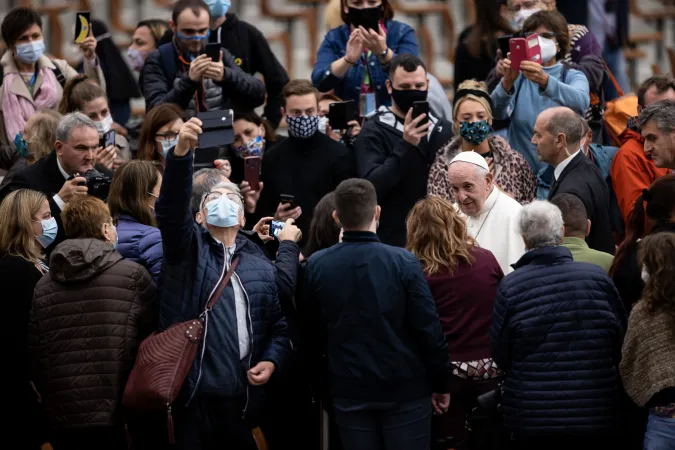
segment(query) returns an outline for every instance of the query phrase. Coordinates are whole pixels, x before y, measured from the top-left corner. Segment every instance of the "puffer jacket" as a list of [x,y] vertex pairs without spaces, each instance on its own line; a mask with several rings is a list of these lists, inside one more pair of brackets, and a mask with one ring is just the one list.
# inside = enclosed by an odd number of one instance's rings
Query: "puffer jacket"
[[[261,361],[270,361],[280,370],[290,351],[290,342],[287,335],[287,325],[280,308],[274,266],[266,259],[255,254],[259,250],[243,248],[256,245],[247,239],[237,239],[234,255],[240,258],[233,279],[239,278],[246,294],[251,351],[249,357],[240,362],[233,286],[231,281],[210,314],[202,365],[197,358],[188,378],[186,387],[190,395],[195,392],[213,396],[227,397],[249,393],[255,398],[254,387],[247,388],[246,371]],[[225,273],[225,248],[212,237],[210,233],[194,222],[190,206],[193,169],[193,152],[181,158],[175,156],[172,149],[168,154],[160,196],[156,204],[157,219],[162,236],[164,257],[161,278],[160,327],[163,329],[173,324],[195,318],[203,312],[206,301]],[[248,408],[257,406],[249,403]]]
[[520,436],[559,435],[567,436],[611,433],[616,425],[621,386],[619,372],[622,341],[627,327],[627,316],[619,295],[611,280],[600,267],[588,263],[574,262],[570,250],[561,246],[541,248],[529,251],[513,266],[516,270],[501,281],[495,303],[491,333],[491,354],[496,363],[506,373],[503,398],[504,424],[508,431]]
[[151,275],[156,284],[159,277],[163,257],[162,248],[162,240],[160,232],[158,228],[142,224],[130,216],[126,215],[121,215],[118,219],[117,231],[119,240],[117,248],[118,252],[125,258],[135,262],[145,267]]
[[36,387],[42,396],[50,427],[59,430],[76,428],[121,425],[121,402],[124,386],[132,367],[139,344],[156,326],[155,286],[146,269],[131,261],[126,260],[107,243],[94,239],[65,240],[52,251],[49,275],[44,276],[36,286],[29,324],[29,350],[32,362],[32,374]]
[[[225,48],[221,49],[223,53],[222,60],[224,67],[224,76],[223,81],[217,82],[208,78],[202,78],[202,82],[194,82],[189,77],[189,64],[185,64],[182,56],[180,57],[174,41],[163,45],[148,56],[142,69],[139,81],[146,103],[146,111],[164,103],[175,103],[185,110],[188,116],[195,116],[198,111],[232,109],[251,110],[263,104],[265,100],[265,85],[254,76],[246,73],[237,66],[232,56]],[[173,59],[169,61],[163,60],[163,55],[171,55]]]

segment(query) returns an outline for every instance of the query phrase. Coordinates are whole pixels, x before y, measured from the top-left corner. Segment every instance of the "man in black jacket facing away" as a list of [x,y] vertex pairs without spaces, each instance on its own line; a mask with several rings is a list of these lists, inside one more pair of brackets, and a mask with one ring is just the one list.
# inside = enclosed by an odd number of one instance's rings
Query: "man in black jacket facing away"
[[393,99],[391,108],[382,107],[366,121],[355,143],[356,170],[359,177],[367,179],[375,186],[383,211],[378,234],[383,243],[404,247],[406,232],[405,222],[407,215],[417,201],[426,196],[429,171],[438,150],[452,138],[452,127],[449,121],[429,115],[427,124],[425,116],[412,117],[412,105],[418,101],[426,101],[429,84],[426,69],[422,61],[414,55],[404,54],[394,58],[390,64],[387,88]]
[[611,254],[615,253],[615,246],[609,214],[609,189],[599,170],[592,161],[585,156],[580,143],[583,133],[582,119],[571,109],[564,107],[548,108],[539,115],[535,124],[532,142],[536,147],[540,161],[547,163],[554,167],[553,181],[548,196],[549,200],[562,193],[573,194],[583,202],[592,225],[590,234],[586,238],[589,247],[595,250]]
[[305,297],[308,305],[315,307],[315,321],[320,324],[319,336],[325,348],[329,369],[329,380],[336,418],[344,448],[352,450],[393,449],[426,450],[430,448],[430,437],[432,406],[437,413],[446,412],[450,399],[448,385],[452,370],[447,346],[433,299],[420,264],[414,256],[406,250],[382,244],[375,233],[380,213],[374,186],[366,180],[350,179],[340,183],[335,192],[336,211],[332,215],[344,229],[343,242],[310,256],[305,273]]

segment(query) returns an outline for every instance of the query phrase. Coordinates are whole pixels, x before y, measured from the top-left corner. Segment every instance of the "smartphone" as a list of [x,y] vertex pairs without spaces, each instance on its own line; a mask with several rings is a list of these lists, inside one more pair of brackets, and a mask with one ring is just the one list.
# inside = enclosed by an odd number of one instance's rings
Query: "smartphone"
[[220,151],[219,147],[213,147],[203,148],[199,147],[194,153],[193,168],[197,170],[204,168],[215,168],[214,161],[220,158]]
[[498,47],[501,52],[502,58],[506,58],[508,54],[510,51],[510,40],[515,36],[511,35],[508,35],[510,36],[506,36],[500,37],[498,39]]
[[287,204],[289,205],[287,209],[292,209],[296,207],[296,205],[295,200],[293,195],[284,194],[280,194],[280,203],[285,205]]
[[271,222],[270,229],[270,235],[277,239],[278,239],[278,235],[279,233],[283,228],[285,224],[285,222],[276,220],[272,220]]
[[412,110],[412,120],[423,114],[426,114],[426,117],[419,122],[418,127],[423,125],[429,122],[429,101],[418,101],[413,103]]
[[335,130],[345,130],[349,127],[348,123],[356,119],[357,114],[356,111],[356,106],[355,101],[352,100],[348,101],[331,103],[329,106],[328,121],[331,127]]
[[202,122],[202,133],[198,138],[198,145],[200,149],[215,147],[220,147],[229,145],[234,142],[234,132],[232,127],[233,121],[233,110],[219,110],[217,111],[210,111],[200,112],[196,115]]
[[249,156],[244,159],[244,180],[248,182],[250,187],[255,190],[258,188],[260,180],[260,163],[261,161],[260,156]]
[[379,33],[379,25],[381,18],[381,8],[364,8],[359,10],[358,18],[353,22],[354,27],[363,26],[367,30],[372,30]]
[[541,63],[541,51],[539,43],[538,34],[534,33],[526,38],[513,38],[509,41],[511,57],[511,68],[514,70],[520,70],[520,65],[522,61],[531,61]]
[[100,139],[100,145],[102,148],[106,148],[110,146],[115,144],[116,135],[115,134],[115,130],[111,129],[103,135]]
[[220,61],[220,57],[221,45],[218,43],[207,43],[205,48],[205,52],[207,56],[211,58],[214,62],[216,62]]
[[90,31],[90,18],[91,12],[87,11],[76,12],[75,25],[75,29],[74,42],[81,45],[88,36]]

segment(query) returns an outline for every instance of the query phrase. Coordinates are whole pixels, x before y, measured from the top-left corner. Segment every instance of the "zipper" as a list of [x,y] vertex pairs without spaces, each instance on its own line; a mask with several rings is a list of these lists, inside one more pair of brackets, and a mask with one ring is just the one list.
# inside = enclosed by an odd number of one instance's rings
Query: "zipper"
[[[252,325],[252,320],[250,312],[250,300],[247,292],[242,282],[238,275],[234,272],[233,274],[237,279],[241,288],[244,293],[246,299],[247,305],[247,309],[248,329],[250,346],[249,353],[249,358],[248,365],[249,369],[251,368],[252,358],[254,347],[254,343]],[[249,404],[249,384],[247,379],[246,381],[246,400],[242,414],[242,419],[244,418]]]

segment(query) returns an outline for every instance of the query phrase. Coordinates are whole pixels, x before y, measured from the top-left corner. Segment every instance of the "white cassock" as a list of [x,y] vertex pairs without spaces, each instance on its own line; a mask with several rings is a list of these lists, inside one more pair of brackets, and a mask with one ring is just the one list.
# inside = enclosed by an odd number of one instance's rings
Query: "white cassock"
[[505,275],[515,270],[510,265],[517,262],[526,251],[525,245],[519,231],[517,222],[522,205],[500,190],[495,186],[485,203],[479,215],[471,217],[461,214],[467,219],[468,232],[476,240],[480,247],[491,251],[500,265]]

